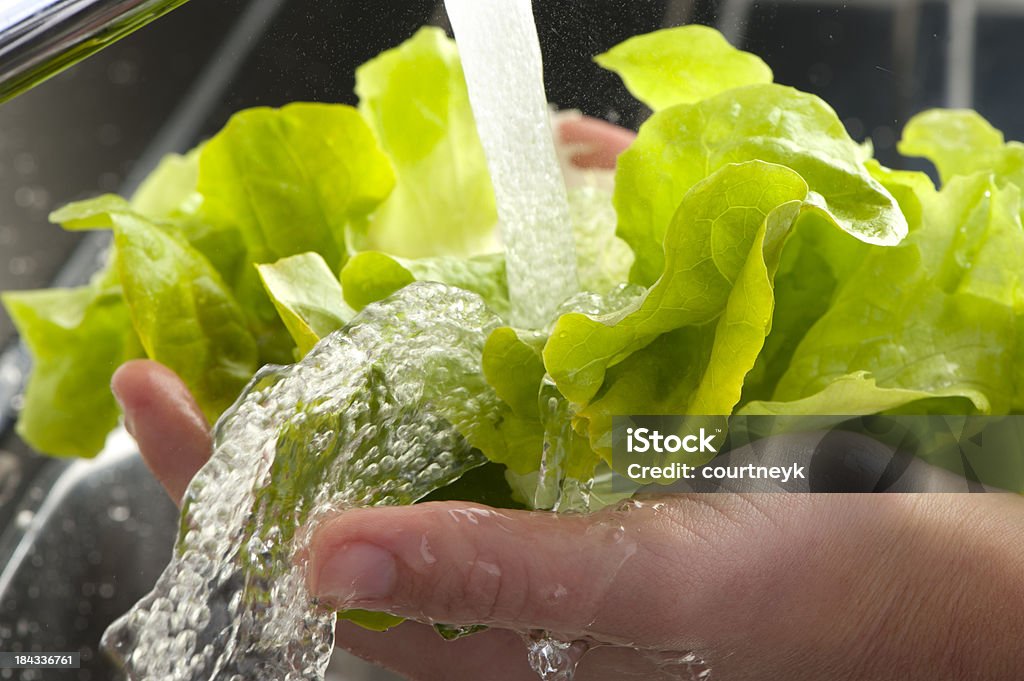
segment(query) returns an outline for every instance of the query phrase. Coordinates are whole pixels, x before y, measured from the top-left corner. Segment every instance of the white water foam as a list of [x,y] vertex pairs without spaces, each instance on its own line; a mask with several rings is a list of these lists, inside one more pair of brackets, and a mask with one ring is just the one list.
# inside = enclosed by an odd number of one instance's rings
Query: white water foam
[[446,0],[446,6],[461,56],[470,99],[494,187],[507,264],[507,272],[512,309],[512,324],[522,328],[542,328],[550,321],[557,306],[577,291],[575,252],[566,190],[554,145],[544,84],[541,54],[530,0]]

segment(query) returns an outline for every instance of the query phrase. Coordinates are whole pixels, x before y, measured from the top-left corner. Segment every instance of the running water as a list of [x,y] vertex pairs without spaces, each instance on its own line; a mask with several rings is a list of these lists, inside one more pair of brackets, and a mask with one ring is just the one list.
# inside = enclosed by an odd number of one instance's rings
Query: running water
[[180,535],[172,559],[153,591],[107,630],[102,644],[122,660],[133,681],[321,681],[333,647],[335,615],[312,602],[306,588],[306,564],[300,557],[310,538],[306,528],[323,514],[343,507],[410,504],[485,461],[461,436],[498,420],[500,402],[482,377],[480,360],[487,335],[503,322],[475,294],[439,284],[417,283],[366,309],[348,326],[323,340],[298,365],[264,368],[214,428],[214,454],[190,485],[183,505]]
[[530,0],[444,0],[461,56],[473,113],[494,187],[505,252],[514,327],[541,329],[551,322],[556,307],[578,290],[575,253],[567,195],[554,146],[544,85],[541,54]]

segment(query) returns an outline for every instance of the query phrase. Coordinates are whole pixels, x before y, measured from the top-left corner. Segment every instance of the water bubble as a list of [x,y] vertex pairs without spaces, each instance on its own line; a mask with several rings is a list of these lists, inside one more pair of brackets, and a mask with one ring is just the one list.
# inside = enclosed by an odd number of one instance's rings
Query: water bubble
[[446,640],[454,640],[468,636],[486,630],[488,627],[481,625],[457,626],[435,623],[433,626],[439,635]]
[[131,509],[127,506],[119,506],[110,507],[108,510],[108,517],[115,522],[123,522],[129,519],[131,515]]
[[27,528],[31,523],[34,517],[34,512],[26,509],[19,512],[15,517],[14,523],[16,528],[21,529]]
[[138,78],[139,70],[138,65],[134,62],[122,59],[117,59],[108,66],[107,73],[109,81],[116,85],[130,85],[136,82]]
[[560,639],[542,631],[532,631],[523,636],[527,644],[527,655],[530,666],[538,675],[542,681],[572,681],[577,667],[580,660],[590,647],[586,641],[569,641]]

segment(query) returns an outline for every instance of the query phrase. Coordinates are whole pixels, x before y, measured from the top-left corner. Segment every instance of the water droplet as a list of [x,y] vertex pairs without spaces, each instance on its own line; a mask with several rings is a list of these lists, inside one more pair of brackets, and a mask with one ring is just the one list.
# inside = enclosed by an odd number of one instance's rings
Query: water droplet
[[15,518],[15,526],[19,529],[23,529],[27,528],[34,518],[34,512],[29,510],[21,510]]
[[572,681],[579,662],[582,657],[590,648],[590,644],[584,641],[568,641],[557,638],[543,631],[531,631],[523,636],[527,646],[528,661],[531,667],[538,675],[542,681]]
[[120,59],[113,62],[108,66],[107,73],[110,82],[116,85],[131,85],[137,81],[139,72],[139,66],[135,63],[124,59]]
[[486,630],[486,626],[479,625],[461,626],[454,626],[437,623],[433,625],[440,636],[446,640],[453,640],[465,637]]
[[111,520],[115,522],[123,522],[129,519],[131,515],[131,509],[127,506],[119,506],[110,507],[108,510],[108,515]]
[[420,554],[424,562],[428,565],[434,565],[437,561],[431,550],[427,537],[423,536],[421,539],[420,548]]

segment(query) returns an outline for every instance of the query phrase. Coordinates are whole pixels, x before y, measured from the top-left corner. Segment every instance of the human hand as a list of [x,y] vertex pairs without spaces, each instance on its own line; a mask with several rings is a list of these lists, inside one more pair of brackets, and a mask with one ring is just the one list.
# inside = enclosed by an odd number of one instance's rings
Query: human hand
[[[338,644],[414,679],[526,681],[536,678],[527,665],[524,646],[515,631],[543,629],[601,644],[582,658],[576,681],[623,679],[688,679],[681,667],[662,664],[692,651],[709,662],[718,681],[1012,679],[1017,673],[1024,601],[1024,500],[1008,495],[687,495],[625,506],[585,517],[491,509],[456,501],[407,507],[348,510],[320,525],[311,544],[311,590],[332,606],[385,610],[416,619],[458,625],[488,623],[492,630],[448,643],[427,626],[412,621],[383,634],[339,624]],[[116,372],[113,385],[146,461],[176,501],[210,451],[209,431],[187,389],[169,370],[153,362],[136,361]]]

